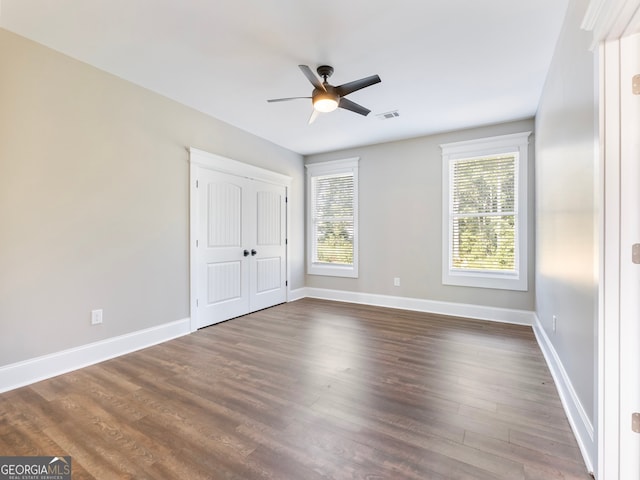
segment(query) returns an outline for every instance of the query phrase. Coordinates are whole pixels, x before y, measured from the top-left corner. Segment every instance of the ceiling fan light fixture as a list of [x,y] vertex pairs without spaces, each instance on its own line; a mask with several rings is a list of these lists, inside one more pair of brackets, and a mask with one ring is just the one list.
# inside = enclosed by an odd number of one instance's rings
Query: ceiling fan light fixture
[[323,92],[318,94],[313,97],[313,106],[315,110],[319,112],[326,113],[331,112],[337,109],[339,104],[339,96],[335,94],[328,92]]
[[319,66],[317,69],[318,75],[325,81],[321,81],[311,70],[307,65],[299,65],[300,70],[314,87],[311,97],[297,97],[279,98],[267,100],[269,102],[279,102],[304,98],[312,100],[313,112],[309,122],[312,123],[317,117],[319,113],[328,113],[340,108],[351,111],[363,116],[366,116],[372,111],[344,97],[351,93],[381,82],[379,75],[374,75],[340,85],[336,87],[328,83],[327,78],[331,76],[333,72],[333,67],[325,65]]

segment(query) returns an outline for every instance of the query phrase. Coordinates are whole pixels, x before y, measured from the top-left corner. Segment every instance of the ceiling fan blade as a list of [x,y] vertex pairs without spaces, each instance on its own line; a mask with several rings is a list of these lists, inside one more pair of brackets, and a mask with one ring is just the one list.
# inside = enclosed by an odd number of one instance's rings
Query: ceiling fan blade
[[381,78],[377,75],[373,75],[365,78],[346,83],[342,85],[335,87],[335,91],[338,95],[343,96],[347,95],[350,93],[381,82]]
[[372,111],[360,105],[345,98],[341,98],[338,106],[341,108],[366,116]]
[[299,65],[299,67],[303,73],[314,87],[323,91],[327,91],[325,87],[307,65]]
[[308,122],[309,126],[310,125],[314,122],[319,115],[319,112],[314,108]]
[[284,98],[270,99],[266,101],[268,102],[279,102],[292,100],[299,99],[311,99],[311,97],[286,97],[288,98]]

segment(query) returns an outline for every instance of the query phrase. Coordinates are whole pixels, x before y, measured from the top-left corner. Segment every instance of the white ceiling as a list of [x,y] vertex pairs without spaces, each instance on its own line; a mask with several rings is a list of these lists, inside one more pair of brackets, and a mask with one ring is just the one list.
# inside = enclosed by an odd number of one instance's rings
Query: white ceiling
[[[117,0],[0,0],[0,26],[192,107],[303,155],[525,118],[534,115],[569,0]],[[268,104],[266,99],[293,96],[309,96],[313,88],[296,65],[303,64],[313,69],[327,63],[336,69],[329,83],[336,85],[378,73],[383,82],[351,94],[348,98],[372,110],[367,118],[342,109],[320,116],[312,126],[307,124],[311,111],[310,99]],[[382,121],[377,115],[398,109],[399,117]]]

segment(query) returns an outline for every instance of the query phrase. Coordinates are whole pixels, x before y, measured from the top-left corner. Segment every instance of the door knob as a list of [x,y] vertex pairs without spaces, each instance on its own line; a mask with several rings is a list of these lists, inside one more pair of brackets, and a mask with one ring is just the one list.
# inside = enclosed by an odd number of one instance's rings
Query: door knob
[[248,252],[250,251],[245,249],[243,252],[243,256],[246,257],[248,256],[250,252]]
[[254,249],[251,250],[251,255],[254,256],[257,254],[257,251]]

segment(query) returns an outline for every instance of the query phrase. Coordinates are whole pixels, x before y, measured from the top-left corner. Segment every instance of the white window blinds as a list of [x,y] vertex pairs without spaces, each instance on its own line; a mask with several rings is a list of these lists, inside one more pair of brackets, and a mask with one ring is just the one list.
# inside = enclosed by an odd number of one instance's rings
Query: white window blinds
[[353,265],[354,249],[354,177],[353,172],[333,175],[315,176],[312,179],[313,218],[313,238],[314,244],[313,263],[321,263]]
[[517,153],[490,157],[454,160],[450,165],[451,221],[450,225],[451,269],[479,271],[501,271],[507,273],[516,273],[516,236],[518,219],[517,208]]
[[313,163],[306,165],[307,173],[307,274],[317,275],[358,278],[358,158]]

